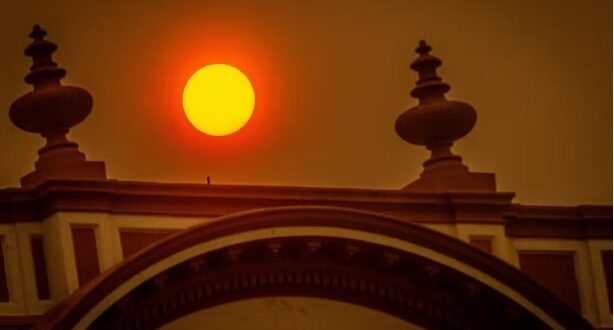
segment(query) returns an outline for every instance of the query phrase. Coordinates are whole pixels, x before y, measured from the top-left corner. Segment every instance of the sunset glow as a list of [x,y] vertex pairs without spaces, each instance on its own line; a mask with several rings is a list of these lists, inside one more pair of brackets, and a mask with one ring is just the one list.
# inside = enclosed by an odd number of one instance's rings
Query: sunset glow
[[195,72],[186,83],[183,93],[183,109],[190,123],[201,132],[214,136],[224,136],[229,135],[239,130],[248,122],[252,115],[255,103],[255,94],[251,83],[245,74],[235,67],[225,64],[212,64],[204,67]]

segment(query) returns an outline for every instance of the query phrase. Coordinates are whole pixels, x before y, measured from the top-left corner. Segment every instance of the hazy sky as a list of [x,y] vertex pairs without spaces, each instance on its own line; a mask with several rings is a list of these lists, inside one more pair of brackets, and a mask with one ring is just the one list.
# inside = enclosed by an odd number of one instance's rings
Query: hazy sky
[[[60,46],[54,59],[69,72],[63,83],[82,86],[94,94],[93,114],[69,133],[91,160],[104,160],[111,179],[174,182],[201,182],[210,175],[213,183],[323,186],[398,189],[417,178],[428,155],[424,148],[407,144],[394,133],[396,116],[417,103],[409,94],[417,75],[409,69],[417,42],[424,37],[444,63],[439,73],[453,88],[447,96],[473,104],[479,114],[475,129],[454,147],[473,171],[496,172],[499,190],[517,192],[516,201],[529,204],[611,204],[612,197],[612,4],[610,0],[419,1],[415,0],[355,1],[178,1],[27,1],[7,0],[0,3],[1,74],[0,79],[0,102],[5,110],[0,118],[0,187],[17,186],[20,177],[31,171],[43,138],[18,130],[7,117],[11,102],[31,87],[22,82],[31,61],[22,54],[33,23],[40,23],[49,33],[48,38]],[[212,62],[236,65],[251,78],[256,94],[256,109],[250,123],[236,135],[224,138],[208,137],[190,127],[181,111],[181,91],[191,72]]]

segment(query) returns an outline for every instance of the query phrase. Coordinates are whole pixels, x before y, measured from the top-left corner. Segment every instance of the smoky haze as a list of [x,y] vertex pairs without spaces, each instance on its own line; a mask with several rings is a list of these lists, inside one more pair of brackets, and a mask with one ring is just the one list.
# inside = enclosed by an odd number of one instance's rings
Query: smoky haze
[[[393,128],[397,116],[417,102],[408,95],[417,77],[409,68],[418,40],[425,39],[433,48],[432,54],[444,60],[438,74],[453,88],[446,96],[472,104],[478,113],[478,123],[471,133],[454,145],[472,171],[496,172],[498,190],[517,192],[516,201],[529,204],[611,204],[612,193],[612,2],[607,0],[515,1],[226,1],[141,1],[3,1],[0,5],[2,51],[0,55],[0,103],[6,109],[0,120],[0,187],[18,186],[20,177],[31,171],[43,138],[18,130],[7,117],[11,102],[31,88],[22,81],[31,63],[23,54],[33,24],[38,23],[48,31],[48,39],[60,46],[53,59],[69,72],[63,83],[84,87],[94,95],[94,112],[81,124],[71,130],[69,138],[79,143],[89,160],[105,160],[109,177],[124,180],[203,183],[209,175],[213,184],[290,185],[398,189],[417,178],[428,155],[424,148],[407,144],[397,136]],[[254,117],[242,131],[227,138],[209,138],[186,124],[181,107],[181,91],[190,74],[206,64],[221,63],[236,65],[252,79],[257,97]]]

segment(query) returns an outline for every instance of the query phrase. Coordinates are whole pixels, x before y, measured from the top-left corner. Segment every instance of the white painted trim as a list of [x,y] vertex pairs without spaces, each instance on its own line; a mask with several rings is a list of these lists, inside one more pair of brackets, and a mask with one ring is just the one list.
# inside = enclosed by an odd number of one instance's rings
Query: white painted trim
[[606,279],[602,261],[601,250],[607,250],[612,251],[613,246],[612,241],[606,240],[590,240],[587,242],[590,255],[590,264],[594,282],[594,295],[598,311],[599,327],[612,327],[613,319],[608,297],[608,288],[606,284],[606,280],[612,282],[613,279]]
[[22,274],[22,270],[20,264],[21,254],[17,241],[17,237],[15,225],[10,224],[0,225],[0,235],[3,239],[1,240],[4,259],[5,270],[7,279],[7,285],[9,296],[9,302],[0,302],[0,314],[7,315],[25,314],[26,310],[26,298]]
[[[31,222],[27,223],[16,223],[17,238],[20,252],[20,262],[24,284],[24,292],[26,300],[26,314],[42,314],[48,309],[54,305],[54,301],[50,299],[41,300],[38,296],[38,290],[36,282],[33,257],[32,252],[31,238],[36,235],[42,237],[44,246],[46,239],[43,234],[42,224],[37,222]],[[45,266],[48,274],[49,270],[49,261],[45,258]]]

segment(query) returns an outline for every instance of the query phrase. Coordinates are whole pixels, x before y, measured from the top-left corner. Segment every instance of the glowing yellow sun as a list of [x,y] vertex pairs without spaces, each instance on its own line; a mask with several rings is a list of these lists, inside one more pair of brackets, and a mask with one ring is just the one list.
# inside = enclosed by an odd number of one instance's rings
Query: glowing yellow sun
[[212,64],[197,70],[188,80],[183,92],[183,106],[185,114],[192,125],[200,131],[213,136],[223,136],[231,134],[242,128],[248,121],[252,115],[255,103],[255,96],[253,88],[247,76],[235,67],[225,64]]

